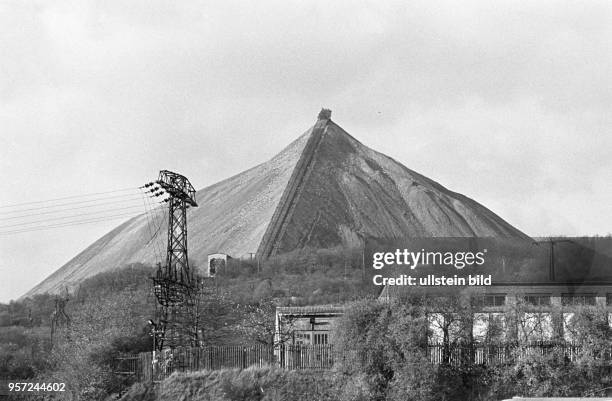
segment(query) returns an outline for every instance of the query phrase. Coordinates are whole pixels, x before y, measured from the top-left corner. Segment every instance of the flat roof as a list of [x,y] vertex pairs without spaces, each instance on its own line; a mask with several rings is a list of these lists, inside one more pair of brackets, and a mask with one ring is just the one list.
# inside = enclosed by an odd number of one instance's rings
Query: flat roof
[[345,307],[340,305],[314,305],[310,306],[299,306],[279,307],[275,308],[277,313],[286,314],[340,314],[344,313]]

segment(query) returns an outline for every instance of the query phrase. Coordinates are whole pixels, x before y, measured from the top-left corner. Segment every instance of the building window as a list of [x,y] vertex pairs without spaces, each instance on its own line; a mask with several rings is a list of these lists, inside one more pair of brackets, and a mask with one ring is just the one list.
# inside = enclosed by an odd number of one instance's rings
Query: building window
[[314,333],[314,344],[317,345],[327,345],[328,343],[328,334],[326,333]]
[[478,305],[482,307],[500,307],[505,305],[506,298],[506,294],[485,294],[479,298]]
[[550,306],[551,304],[551,296],[549,295],[535,294],[527,294],[524,298],[525,302],[529,305],[536,306]]
[[575,317],[575,313],[563,313],[563,335],[565,340],[572,342],[577,341],[578,337],[577,323]]
[[310,333],[306,333],[296,332],[295,335],[295,344],[303,344],[305,345],[310,344],[311,336],[310,338]]
[[479,342],[501,342],[505,340],[506,327],[505,314],[497,312],[495,313],[475,313],[473,319],[473,327],[472,332],[474,341]]
[[565,306],[591,305],[596,305],[596,299],[594,294],[562,294],[562,305]]
[[524,313],[522,317],[519,320],[518,329],[519,339],[522,341],[544,341],[551,340],[553,336],[553,328],[551,314],[549,313],[541,313],[534,312],[530,313]]
[[462,323],[458,314],[452,313],[431,313],[427,315],[428,321],[428,340],[430,344],[446,344],[459,342],[462,338],[464,332]]

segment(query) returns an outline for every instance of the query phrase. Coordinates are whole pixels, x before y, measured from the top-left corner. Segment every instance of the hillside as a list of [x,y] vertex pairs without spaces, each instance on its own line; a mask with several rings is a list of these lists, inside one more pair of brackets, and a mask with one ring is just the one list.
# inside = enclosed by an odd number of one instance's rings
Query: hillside
[[[527,237],[484,206],[465,196],[451,191],[439,184],[409,169],[392,159],[363,145],[324,115],[316,124],[270,160],[244,172],[198,191],[196,196],[199,207],[188,209],[189,255],[196,265],[204,266],[208,253],[222,252],[238,257],[255,252],[264,258],[309,246],[314,248],[359,245],[363,237],[440,236]],[[65,285],[73,285],[94,274],[115,269],[130,263],[157,263],[146,215],[132,218],[105,235],[28,292],[25,296],[60,290]],[[166,230],[164,210],[159,208],[153,221],[159,222],[161,234]],[[164,249],[164,235],[157,235],[158,248]]]

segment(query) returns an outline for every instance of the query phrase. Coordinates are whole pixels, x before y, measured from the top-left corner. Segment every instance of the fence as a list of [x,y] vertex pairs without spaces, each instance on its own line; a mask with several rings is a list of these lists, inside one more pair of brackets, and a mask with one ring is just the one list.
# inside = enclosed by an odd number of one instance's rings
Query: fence
[[122,375],[140,375],[143,373],[141,371],[143,366],[147,366],[141,363],[140,355],[136,356],[131,356],[121,357],[115,358],[114,362],[113,370],[115,374]]
[[333,346],[329,344],[324,345],[280,345],[276,351],[277,361],[279,366],[288,369],[329,369],[333,366],[334,358]]
[[[576,361],[579,356],[583,354],[583,349],[581,345],[565,342],[543,341],[522,344],[512,343],[488,344],[487,343],[457,344],[429,343],[427,349],[427,355],[430,362],[434,364],[449,364],[455,366],[468,364],[493,366],[507,362],[515,358],[523,358],[531,354],[544,355],[548,355],[555,352],[570,362]],[[602,361],[608,361],[612,360],[612,352],[609,351],[599,356]]]
[[151,353],[139,353],[142,365],[151,367],[141,376],[145,380],[161,380],[176,371],[182,372],[204,370],[217,370],[227,368],[238,368],[242,369],[252,366],[266,366],[275,364],[276,360],[273,347],[264,345],[254,346],[224,346],[201,348],[181,348],[169,349],[156,353],[154,360]]
[[[201,348],[177,348],[157,352],[154,360],[152,353],[142,353],[134,356],[120,358],[116,361],[116,374],[133,374],[138,381],[162,380],[173,372],[178,371],[216,370],[226,368],[246,368],[250,366],[268,366],[273,365],[288,369],[331,369],[336,359],[354,358],[359,355],[348,355],[335,353],[332,345],[283,345],[275,347],[267,345],[256,346],[225,346]],[[546,355],[556,351],[569,361],[575,361],[583,351],[582,346],[569,343],[540,342],[528,344],[460,344],[450,344],[436,343],[428,344],[426,351],[428,360],[433,364],[468,365],[496,365],[534,353]],[[612,353],[608,352],[600,356],[602,360],[612,361]]]
[[175,366],[175,370],[185,371],[202,370],[202,369],[215,370],[226,368],[246,368],[250,366],[265,366],[275,363],[273,348],[269,346],[261,345],[255,346],[224,346],[201,348],[179,348],[175,349],[170,353],[169,358],[162,353],[160,359],[161,364],[167,364]]

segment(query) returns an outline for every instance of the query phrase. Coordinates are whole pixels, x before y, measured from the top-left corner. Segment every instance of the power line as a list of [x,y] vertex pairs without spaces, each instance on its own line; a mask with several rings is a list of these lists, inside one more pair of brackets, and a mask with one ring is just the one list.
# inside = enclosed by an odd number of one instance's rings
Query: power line
[[7,205],[0,206],[0,208],[6,208],[27,205],[36,204],[55,201],[74,198],[83,197],[113,193],[122,192],[130,190],[138,190],[138,188],[133,187],[127,188],[111,191],[91,193],[90,194],[76,195],[57,198],[45,200],[28,202],[15,204]]
[[59,224],[44,226],[22,229],[23,230],[15,230],[0,232],[0,235],[14,234],[21,233],[36,231],[72,226],[112,220],[123,218],[127,216],[132,216],[137,217],[132,213],[124,213],[115,215],[101,217],[94,219],[90,219],[78,221],[67,223]]
[[[151,227],[149,212],[150,214],[147,204],[148,197],[145,191],[142,191],[141,195],[142,195],[143,204],[145,209],[145,213],[149,235],[153,238],[153,231]],[[154,244],[154,250],[155,256],[159,259],[157,260],[161,260],[161,256]]]
[[[130,194],[125,195],[120,195],[95,199],[79,201],[62,203],[62,204],[43,206],[33,208],[23,209],[11,211],[6,211],[0,212],[0,214],[8,214],[12,213],[29,211],[36,210],[51,209],[59,206],[63,206],[77,204],[97,202],[103,200],[118,198],[127,198],[125,200],[138,199],[140,195]],[[128,199],[127,197],[132,197]]]
[[[156,231],[153,236],[153,240],[154,246],[155,246],[159,249],[160,259],[160,260],[164,260],[165,258],[164,254],[165,255],[163,242],[162,242],[155,240],[155,239],[157,235],[160,231],[160,229],[168,209],[164,208],[163,212],[155,214],[153,218],[152,219],[153,225],[155,220],[156,215],[157,216],[161,219],[158,225],[158,227]],[[152,208],[151,201],[150,199],[147,199],[150,204],[150,208]]]
[[[116,212],[124,210],[132,210],[135,208],[142,209],[141,206],[128,206],[130,207],[110,209],[105,210],[86,213],[81,213],[72,215],[55,217],[41,220],[37,220],[15,224],[0,226],[0,229],[16,227],[29,225],[49,222],[52,221],[77,218],[78,217],[89,216],[97,214],[112,212]],[[102,215],[98,217],[103,217]]]
[[[0,226],[0,229],[10,229],[5,231],[0,231],[0,235],[8,235],[87,224],[133,216],[135,212],[130,210],[143,207],[130,203],[141,199],[145,208],[145,214],[149,231],[152,236],[149,242],[153,241],[159,232],[163,221],[163,213],[156,213],[151,210],[155,207],[151,204],[149,191],[137,194],[143,188],[126,188],[117,190],[70,196],[40,201],[27,202],[18,204],[0,206],[0,208],[17,208],[13,210],[0,211],[0,221],[23,219],[38,216],[52,215],[51,217],[27,221],[19,221],[15,224]],[[100,210],[88,210],[84,213],[71,213],[75,210],[96,208],[112,204],[122,204],[126,207],[113,207]],[[150,213],[162,217],[154,233],[152,233]],[[84,198],[95,197],[91,199],[81,199],[74,201],[51,204],[46,203],[70,199]],[[110,194],[135,190],[138,192],[109,196],[99,196]],[[23,206],[41,204],[41,206],[23,209]],[[23,212],[42,210],[38,213],[24,213]],[[113,199],[107,203],[103,201]],[[127,211],[122,213],[115,212]],[[14,213],[22,213],[18,215]]]
[[[163,249],[163,245],[154,240],[154,239],[157,235],[158,234],[164,219],[163,213],[158,213],[151,218],[152,222],[154,222],[155,217],[160,216],[161,220],[159,221],[158,226],[154,233],[149,242],[154,241],[153,243],[154,248],[158,249],[160,256],[160,260],[162,260],[164,254]],[[151,201],[148,197],[146,200],[148,202],[150,211],[151,210],[153,210],[153,204],[152,206]],[[164,212],[168,213],[167,212],[168,209],[164,208]]]
[[[164,212],[162,216],[162,214],[159,215],[162,217],[159,222],[159,223],[155,232],[149,241],[145,244],[144,248],[146,248],[157,236],[163,224],[165,215],[167,215],[168,209],[164,208]],[[154,242],[153,245],[155,249],[155,246],[156,242]]]
[[85,209],[89,208],[93,208],[105,205],[109,205],[113,204],[122,203],[139,202],[140,198],[132,200],[121,200],[108,202],[104,202],[97,204],[88,205],[80,206],[74,206],[66,208],[36,213],[32,213],[15,216],[5,217],[0,217],[0,220],[12,220],[25,217],[37,216],[51,214],[66,212],[69,212],[73,210]]

